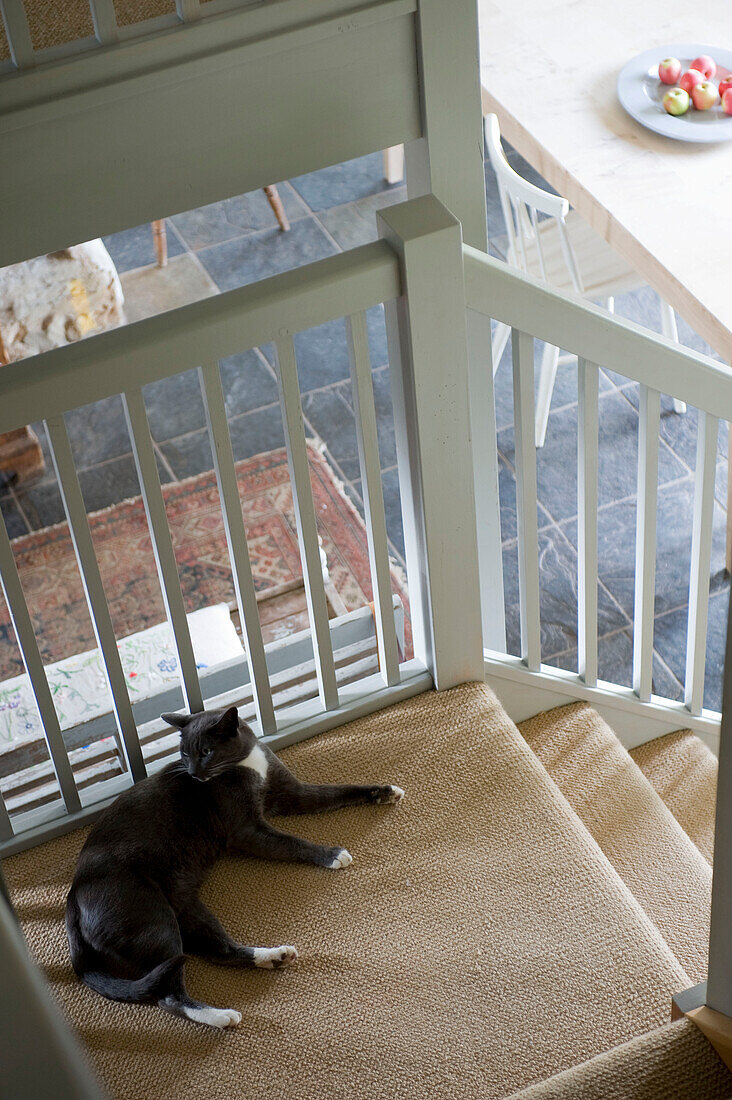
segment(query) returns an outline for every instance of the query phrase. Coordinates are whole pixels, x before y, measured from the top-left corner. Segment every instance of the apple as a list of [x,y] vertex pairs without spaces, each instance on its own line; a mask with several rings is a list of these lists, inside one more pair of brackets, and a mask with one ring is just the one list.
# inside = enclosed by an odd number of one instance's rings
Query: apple
[[670,114],[676,116],[683,115],[688,109],[690,101],[688,93],[680,87],[675,87],[666,92],[663,98],[663,105],[665,110]]
[[660,62],[658,68],[659,79],[665,84],[672,85],[676,85],[682,72],[682,67],[680,61],[674,57],[669,57]]
[[679,86],[690,95],[694,87],[704,81],[704,77],[701,71],[691,68],[684,73],[679,81]]
[[707,55],[701,55],[691,62],[690,68],[700,71],[707,81],[715,76],[717,67],[713,59]]
[[696,85],[692,90],[691,96],[694,107],[698,110],[707,110],[719,101],[717,86],[710,81],[704,81]]
[[732,115],[732,84],[726,88],[726,89],[722,96],[722,107],[726,115]]
[[718,89],[721,98],[723,96],[725,91],[732,86],[732,73],[729,73],[726,77],[722,78],[719,82]]

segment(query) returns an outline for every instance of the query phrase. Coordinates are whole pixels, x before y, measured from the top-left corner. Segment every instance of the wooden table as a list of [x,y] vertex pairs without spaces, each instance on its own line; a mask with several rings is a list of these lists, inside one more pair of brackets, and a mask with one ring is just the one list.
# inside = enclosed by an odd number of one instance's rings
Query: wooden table
[[732,362],[732,143],[705,145],[677,142],[652,133],[630,118],[617,101],[615,88],[618,72],[628,60],[645,49],[684,41],[732,46],[732,4],[714,0],[706,5],[684,5],[663,0],[531,0],[479,0],[481,71],[484,113],[496,112],[505,138],[574,206],[590,225],[654,287],[726,362]]

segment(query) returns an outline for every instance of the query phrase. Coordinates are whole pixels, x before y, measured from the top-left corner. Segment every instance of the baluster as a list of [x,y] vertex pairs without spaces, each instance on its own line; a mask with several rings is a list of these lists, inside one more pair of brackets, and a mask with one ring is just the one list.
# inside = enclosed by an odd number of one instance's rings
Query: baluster
[[47,746],[64,803],[69,814],[78,811],[81,807],[78,792],[41,657],[4,520],[0,517],[0,582],[29,680],[34,694]]
[[377,426],[365,314],[361,312],[346,319],[346,324],[360,469],[362,485],[375,614],[375,621],[381,673],[388,687],[397,684],[400,680],[397,642],[391,592],[391,575],[388,552],[386,525],[378,445]]
[[189,712],[194,713],[203,711],[203,701],[174,551],[142,390],[138,388],[122,395],[128,425],[159,578],[168,619],[172,629],[177,653],[183,693]]
[[291,337],[284,337],[276,342],[278,365],[277,374],[300,551],[313,644],[320,699],[326,711],[338,707],[338,693],[319,545],[302,415],[294,345]]
[[599,374],[597,366],[580,358],[578,362],[578,672],[588,686],[596,686],[598,669],[597,628],[598,587],[598,462],[599,440],[598,418]]
[[35,66],[35,55],[27,17],[23,0],[0,0],[0,12],[2,16],[8,44],[12,59],[18,69],[26,69]]
[[633,689],[643,702],[651,699],[652,681],[656,554],[656,533],[660,412],[660,393],[641,384],[640,389],[638,458],[634,622],[633,661]]
[[540,603],[538,544],[536,451],[534,432],[534,341],[532,336],[512,328],[514,412],[520,607],[522,657],[530,670],[539,670],[541,662]]
[[696,463],[687,635],[687,648],[685,686],[685,702],[692,714],[700,714],[703,707],[712,535],[718,427],[718,417],[699,410]]
[[199,376],[215,467],[237,602],[252,680],[256,712],[262,734],[270,734],[277,730],[257,603],[232,447],[226,414],[225,402],[218,363],[211,363],[199,368]]
[[96,37],[100,45],[108,45],[117,42],[119,38],[119,34],[114,5],[114,0],[88,0],[93,22]]
[[50,449],[97,643],[102,655],[119,735],[118,747],[126,759],[132,778],[137,781],[145,777],[146,771],[112,622],[102,582],[81,490],[63,417],[60,413],[46,421]]

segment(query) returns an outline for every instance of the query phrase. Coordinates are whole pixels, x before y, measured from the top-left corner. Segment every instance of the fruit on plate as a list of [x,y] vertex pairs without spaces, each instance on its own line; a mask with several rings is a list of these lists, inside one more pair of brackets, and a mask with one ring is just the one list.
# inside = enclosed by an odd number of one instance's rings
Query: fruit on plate
[[713,59],[708,55],[701,55],[693,60],[690,67],[701,72],[706,80],[710,80],[715,76],[717,66]]
[[676,85],[682,72],[682,67],[680,61],[672,56],[661,61],[658,68],[659,79],[665,84],[672,85]]
[[686,91],[679,87],[674,87],[665,93],[663,100],[663,105],[666,112],[672,115],[677,116],[685,114],[689,107],[690,99],[689,95]]
[[726,115],[732,115],[732,84],[729,85],[722,96],[722,107]]
[[732,72],[719,81],[718,89],[720,97],[723,97],[724,93],[728,88],[732,88]]
[[702,73],[692,67],[684,73],[679,81],[679,86],[691,96],[693,88],[699,84],[704,82],[704,77]]
[[717,86],[710,81],[703,81],[692,89],[691,96],[694,107],[698,110],[702,111],[710,108],[719,101],[719,96]]

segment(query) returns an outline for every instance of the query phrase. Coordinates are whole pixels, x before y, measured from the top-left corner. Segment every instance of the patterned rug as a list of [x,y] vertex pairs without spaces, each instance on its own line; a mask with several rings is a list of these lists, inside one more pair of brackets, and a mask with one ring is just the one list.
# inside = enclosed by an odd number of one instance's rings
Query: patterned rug
[[[93,632],[67,525],[63,523],[18,539],[12,545],[44,662],[52,662],[96,647]],[[166,619],[142,500],[136,497],[89,516],[90,526],[117,638],[125,637]],[[189,612],[221,602],[233,602],[235,598],[215,475],[212,471],[163,488],[186,608]],[[276,588],[302,576],[292,497],[284,447],[237,463],[237,475],[257,593]],[[362,519],[340,489],[324,458],[313,446],[308,448],[316,516],[332,582],[349,611],[372,601],[366,534]],[[0,600],[0,680],[23,673],[24,669],[7,610]],[[407,608],[406,593],[398,576],[393,572],[393,588]]]

